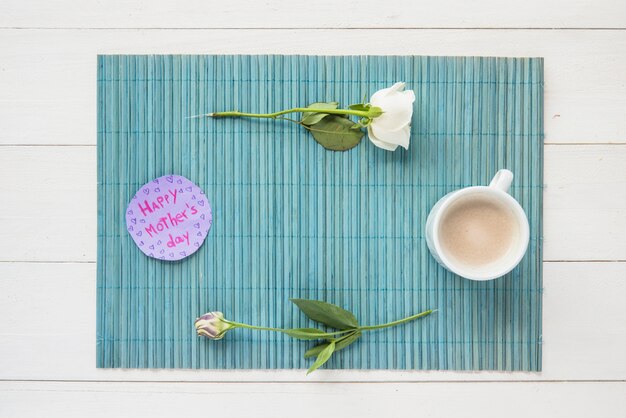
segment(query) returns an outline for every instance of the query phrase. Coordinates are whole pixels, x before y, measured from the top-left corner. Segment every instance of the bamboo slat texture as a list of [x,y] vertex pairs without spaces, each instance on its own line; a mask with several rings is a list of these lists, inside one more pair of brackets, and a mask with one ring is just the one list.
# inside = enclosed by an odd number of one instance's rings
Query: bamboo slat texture
[[[332,357],[327,368],[494,370],[541,370],[541,235],[543,148],[543,59],[534,58],[427,57],[417,56],[241,56],[99,56],[98,61],[98,218],[97,367],[134,368],[306,368],[311,364],[301,356],[311,344],[272,333],[236,330],[219,342],[196,338],[193,320],[205,311],[220,310],[230,319],[251,324],[284,327],[313,326],[287,299],[294,297],[325,300],[352,310],[363,324],[383,323],[433,307],[437,314],[400,327],[368,333],[357,343]],[[528,213],[532,236],[525,259],[511,274],[492,282],[472,282],[445,271],[429,254],[423,234],[427,213],[439,198],[458,187],[487,184],[499,168],[508,168],[516,174],[511,192]],[[225,110],[268,112],[321,101],[338,101],[344,107],[400,80],[417,93],[410,149],[389,152],[376,148],[366,138],[349,152],[330,152],[320,147],[302,127],[285,121],[238,119],[185,119],[190,115]],[[214,223],[201,250],[181,262],[163,262],[143,256],[125,229],[125,209],[140,185],[170,172],[188,177],[205,191],[213,209]]]

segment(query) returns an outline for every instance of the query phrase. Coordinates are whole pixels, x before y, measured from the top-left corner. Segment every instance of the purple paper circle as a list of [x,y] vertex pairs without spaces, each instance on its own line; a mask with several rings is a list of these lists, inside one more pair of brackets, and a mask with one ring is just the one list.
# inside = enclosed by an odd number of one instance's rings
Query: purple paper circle
[[126,211],[126,220],[127,230],[137,245],[144,254],[157,259],[171,261],[179,260],[189,256],[197,251],[203,243],[212,224],[212,211],[208,200],[203,191],[187,178],[177,175],[167,175],[158,178],[142,186],[131,200]]

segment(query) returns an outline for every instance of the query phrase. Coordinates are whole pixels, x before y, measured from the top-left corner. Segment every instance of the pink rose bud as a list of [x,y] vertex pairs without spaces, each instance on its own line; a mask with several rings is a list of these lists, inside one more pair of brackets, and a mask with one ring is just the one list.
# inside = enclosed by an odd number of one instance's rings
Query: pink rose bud
[[222,339],[227,330],[234,327],[223,320],[224,316],[222,312],[208,312],[196,319],[195,324],[198,336],[204,336],[210,339],[217,340]]

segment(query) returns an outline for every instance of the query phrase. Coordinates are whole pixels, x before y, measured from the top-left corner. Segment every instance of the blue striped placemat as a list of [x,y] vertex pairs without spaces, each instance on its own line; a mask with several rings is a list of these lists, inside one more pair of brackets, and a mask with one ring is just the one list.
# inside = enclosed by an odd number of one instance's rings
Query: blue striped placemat
[[[265,326],[302,327],[313,325],[287,300],[292,297],[326,300],[352,310],[363,324],[383,323],[431,308],[440,310],[430,317],[400,327],[369,333],[348,349],[336,354],[326,366],[332,368],[491,370],[541,370],[541,234],[543,146],[543,59],[533,58],[424,57],[414,56],[98,56],[98,200],[97,367],[139,368],[306,368],[312,363],[301,356],[311,344],[270,333],[236,330],[217,342],[196,337],[192,321],[205,311],[222,310],[229,319]],[[429,210],[440,197],[462,186],[487,184],[499,168],[508,168],[516,174],[511,192],[529,215],[531,233],[529,250],[519,267],[503,278],[485,283],[460,279],[439,266],[428,252],[423,229]],[[398,81],[404,81],[416,94],[410,150],[382,151],[366,140],[349,152],[329,152],[320,147],[303,128],[284,121],[237,119],[184,119],[189,115],[225,110],[267,112],[333,99],[346,106]],[[139,186],[155,178],[172,172],[190,178],[205,191],[213,208],[214,222],[206,242],[196,254],[180,262],[163,262],[144,256],[125,230],[125,208]]]

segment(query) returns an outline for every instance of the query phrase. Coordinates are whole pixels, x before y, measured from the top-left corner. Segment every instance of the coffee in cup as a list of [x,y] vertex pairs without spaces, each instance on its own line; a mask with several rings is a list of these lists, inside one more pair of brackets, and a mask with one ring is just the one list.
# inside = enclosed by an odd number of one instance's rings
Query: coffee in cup
[[463,277],[474,280],[487,280],[497,278],[511,271],[521,260],[526,250],[529,239],[529,228],[526,216],[519,203],[507,193],[514,175],[508,170],[499,170],[488,187],[484,186],[469,187],[452,192],[443,197],[432,209],[426,224],[426,235],[428,246],[435,259],[447,269]]

